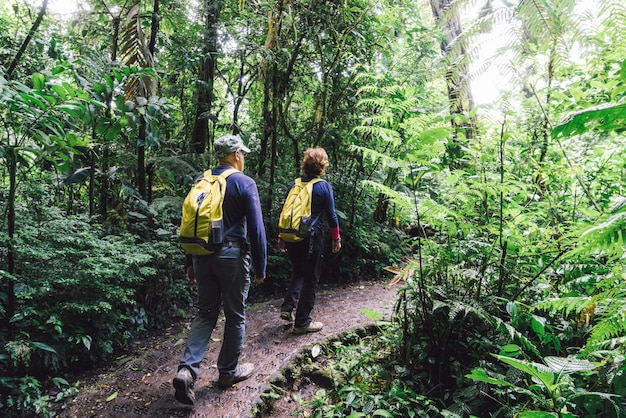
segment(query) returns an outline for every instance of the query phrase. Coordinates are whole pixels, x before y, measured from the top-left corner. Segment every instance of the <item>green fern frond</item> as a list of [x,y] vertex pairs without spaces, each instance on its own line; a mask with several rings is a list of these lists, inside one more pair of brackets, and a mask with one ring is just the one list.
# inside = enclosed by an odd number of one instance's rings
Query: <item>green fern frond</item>
[[392,129],[376,125],[361,125],[353,128],[353,133],[357,134],[357,133],[373,138],[380,138],[386,141],[391,141],[395,143],[399,141],[400,137],[398,132]]
[[626,310],[626,303],[620,301],[620,305],[619,309],[612,310],[609,316],[602,315],[598,322],[593,326],[590,337],[587,342],[589,346],[596,346],[597,344],[601,344],[605,341],[617,338],[622,338],[626,337],[626,318],[625,314]]
[[366,117],[363,121],[365,126],[373,125],[379,127],[381,133],[386,133],[390,137],[399,137],[399,133],[393,129],[391,129],[395,123],[395,117],[393,114],[386,112],[382,112]]
[[378,192],[382,193],[386,196],[389,197],[392,202],[402,208],[406,209],[411,207],[412,205],[411,199],[407,196],[396,191],[382,184],[373,181],[367,180],[362,181],[363,186],[368,186],[374,189]]
[[[471,316],[484,323],[491,324],[497,330],[507,335],[510,339],[518,342],[523,348],[541,358],[540,353],[536,346],[525,336],[511,325],[498,317],[490,313],[477,303],[472,303],[471,301],[467,301],[443,299],[433,302],[433,311],[445,307],[450,309],[448,316],[450,321],[458,320],[458,316],[462,313],[464,317]],[[439,291],[444,291],[440,287]]]
[[[362,86],[357,90],[356,95],[358,96],[364,93],[369,93],[373,94],[378,92],[379,91],[379,87],[375,85],[370,84]],[[362,102],[358,102],[357,107],[360,103]]]
[[620,212],[610,216],[607,220],[589,228],[580,235],[577,248],[572,251],[570,255],[596,253],[601,253],[606,255],[611,261],[620,258],[624,253],[624,238],[626,227],[626,212]]
[[357,102],[357,107],[359,107],[378,108],[376,107],[384,108],[387,106],[387,102],[385,98],[379,97],[365,97],[367,98],[363,98]]
[[367,158],[374,162],[379,161],[385,166],[392,167],[399,167],[405,164],[400,160],[395,159],[384,153],[376,151],[377,150],[355,145],[351,145],[351,150],[362,154],[364,158]]
[[566,316],[572,313],[578,314],[594,303],[593,299],[590,297],[564,297],[562,298],[553,298],[542,301],[531,308],[532,310],[551,311],[563,311]]

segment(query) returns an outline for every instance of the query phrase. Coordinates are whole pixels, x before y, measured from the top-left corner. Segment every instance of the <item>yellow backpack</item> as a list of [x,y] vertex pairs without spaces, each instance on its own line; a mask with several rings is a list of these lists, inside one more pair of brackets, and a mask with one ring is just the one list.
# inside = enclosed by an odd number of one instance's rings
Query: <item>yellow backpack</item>
[[304,183],[298,177],[286,198],[279,218],[278,229],[280,235],[283,240],[289,242],[299,242],[305,239],[310,233],[313,222],[311,218],[312,188],[315,183],[322,180],[319,178],[315,178],[308,182]]
[[213,175],[211,170],[205,171],[203,177],[198,180],[185,199],[182,208],[182,219],[180,229],[180,244],[187,254],[200,255],[212,254],[222,246],[224,237],[223,224],[223,203],[226,187],[226,178],[233,173],[239,171],[235,168],[226,170],[219,175]]

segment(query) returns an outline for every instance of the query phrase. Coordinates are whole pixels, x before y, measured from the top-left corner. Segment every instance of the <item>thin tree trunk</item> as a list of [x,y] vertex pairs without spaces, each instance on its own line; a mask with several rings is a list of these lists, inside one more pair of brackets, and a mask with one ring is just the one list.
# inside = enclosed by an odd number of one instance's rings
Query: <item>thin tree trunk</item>
[[48,0],[44,0],[40,8],[39,13],[36,19],[28,33],[16,55],[13,60],[10,64],[7,70],[7,78],[10,79],[20,60],[26,50],[28,45],[32,39],[42,21],[47,9]]
[[[105,139],[102,146],[102,170],[103,172],[100,177],[99,204],[99,214],[101,219],[106,219],[108,208],[109,168],[111,156],[109,147]],[[121,19],[120,15],[116,16],[112,16],[113,32],[112,42],[111,59],[113,62],[117,60],[117,55],[119,44],[119,35]],[[106,117],[111,118],[112,102],[112,97],[110,94],[106,101]],[[91,169],[95,171],[95,167],[93,165]]]
[[207,0],[205,4],[206,12],[204,43],[203,51],[204,55],[200,69],[198,80],[198,96],[194,126],[192,134],[191,145],[192,150],[196,153],[203,153],[206,149],[208,141],[208,125],[212,108],[214,79],[215,75],[217,44],[217,30],[216,26],[219,18],[220,8],[220,3],[216,0]]
[[9,147],[6,154],[9,172],[9,191],[7,204],[8,208],[8,249],[7,254],[8,268],[8,272],[11,277],[3,279],[7,281],[7,302],[5,315],[6,327],[8,334],[8,338],[11,339],[14,333],[10,321],[15,313],[16,304],[15,289],[15,284],[12,277],[15,273],[15,250],[14,246],[15,224],[15,201],[17,182],[17,155],[14,147]]
[[[146,171],[145,158],[146,148],[145,144],[146,140],[146,135],[147,123],[143,116],[140,120],[139,136],[139,140],[137,148],[137,184],[136,184],[138,191],[143,198],[149,200],[146,184]],[[151,57],[154,57],[156,41],[159,28],[159,0],[154,0],[153,5],[153,10],[151,24],[151,32],[148,50]],[[149,92],[148,95],[152,94],[154,92]],[[151,58],[150,62],[154,62]]]

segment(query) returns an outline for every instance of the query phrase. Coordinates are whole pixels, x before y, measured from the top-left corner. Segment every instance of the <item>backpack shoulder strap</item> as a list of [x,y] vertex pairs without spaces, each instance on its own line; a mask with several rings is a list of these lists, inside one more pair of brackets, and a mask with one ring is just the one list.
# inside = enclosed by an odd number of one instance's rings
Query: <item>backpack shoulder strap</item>
[[239,172],[239,170],[235,168],[231,168],[224,171],[220,174],[220,176],[226,179],[227,178],[232,174],[236,172]]
[[[235,172],[239,172],[239,170],[235,168],[232,168],[225,170],[218,176],[225,179]],[[213,174],[213,170],[208,168],[200,178],[212,176]]]
[[306,185],[311,187],[311,190],[314,184],[320,181],[324,181],[324,180],[318,177],[311,179]]

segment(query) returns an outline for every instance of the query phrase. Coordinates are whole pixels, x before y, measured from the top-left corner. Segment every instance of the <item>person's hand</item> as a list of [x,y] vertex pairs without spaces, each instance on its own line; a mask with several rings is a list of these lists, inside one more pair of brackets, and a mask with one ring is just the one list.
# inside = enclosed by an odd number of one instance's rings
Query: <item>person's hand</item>
[[286,246],[285,241],[281,238],[279,236],[278,243],[278,248],[279,248],[281,252],[286,252]]
[[338,253],[341,249],[341,239],[334,241],[332,243],[332,253]]
[[260,285],[264,283],[265,277],[255,277],[253,281],[255,285]]
[[193,285],[194,284],[196,283],[195,271],[194,270],[193,265],[189,265],[188,267],[187,265],[187,279],[189,283]]

